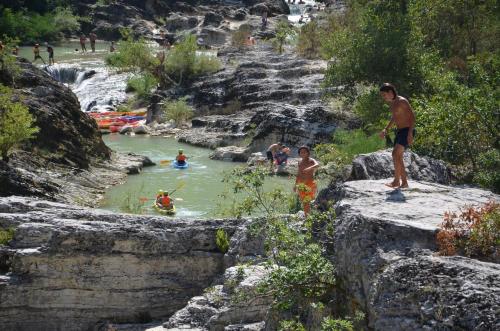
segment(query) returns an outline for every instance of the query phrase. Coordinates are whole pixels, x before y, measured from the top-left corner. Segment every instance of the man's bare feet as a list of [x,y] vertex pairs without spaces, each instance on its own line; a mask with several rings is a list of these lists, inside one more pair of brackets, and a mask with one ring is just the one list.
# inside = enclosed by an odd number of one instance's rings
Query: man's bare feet
[[402,182],[401,186],[399,187],[402,188],[408,188],[409,187],[408,182]]
[[396,182],[394,181],[390,183],[386,183],[385,186],[387,186],[391,188],[396,188],[400,187],[400,186],[399,182]]

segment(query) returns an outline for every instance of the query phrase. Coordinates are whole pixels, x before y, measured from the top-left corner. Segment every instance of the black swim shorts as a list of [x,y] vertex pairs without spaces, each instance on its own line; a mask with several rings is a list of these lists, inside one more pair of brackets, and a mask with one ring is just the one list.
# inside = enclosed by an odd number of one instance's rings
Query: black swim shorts
[[[406,149],[408,146],[408,141],[409,127],[405,127],[407,128],[403,128],[399,129],[396,131],[395,144],[398,144],[404,146]],[[414,128],[413,131],[413,137],[415,137],[416,132]]]
[[267,160],[273,161],[273,155],[271,151],[269,149],[266,153]]

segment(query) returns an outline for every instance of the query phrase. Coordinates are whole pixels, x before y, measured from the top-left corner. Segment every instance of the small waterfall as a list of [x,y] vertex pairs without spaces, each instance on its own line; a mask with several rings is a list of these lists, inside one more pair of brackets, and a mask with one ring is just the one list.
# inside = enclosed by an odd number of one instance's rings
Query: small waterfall
[[80,79],[83,80],[85,76],[85,70],[74,66],[68,66],[55,65],[51,66],[45,66],[45,70],[51,77],[60,82],[66,84],[72,84],[76,82]]
[[289,21],[293,23],[298,23],[301,15],[303,15],[306,20],[304,21],[309,21],[309,11],[312,10],[313,6],[319,4],[315,1],[311,0],[297,0],[293,1],[293,0],[289,1],[287,0],[288,5],[290,9],[290,14],[288,17]]
[[125,86],[128,75],[124,74],[110,74],[104,66],[95,70],[90,70],[73,65],[63,64],[57,64],[52,66],[46,66],[44,69],[51,77],[60,82],[68,85],[77,96],[79,100],[82,111],[113,111],[117,105],[126,100]]

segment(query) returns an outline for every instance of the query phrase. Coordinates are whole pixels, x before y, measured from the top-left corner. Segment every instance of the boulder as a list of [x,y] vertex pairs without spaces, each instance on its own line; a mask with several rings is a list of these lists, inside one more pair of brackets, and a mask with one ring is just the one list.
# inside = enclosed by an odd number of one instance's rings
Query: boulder
[[[205,289],[204,294],[193,298],[189,301],[188,305],[174,314],[163,326],[165,329],[199,328],[203,330],[264,330],[265,325],[264,321],[269,310],[272,298],[257,294],[257,286],[265,277],[269,271],[264,266],[241,266],[228,268],[224,274],[222,285],[218,285]],[[252,304],[248,305],[248,299],[251,299]],[[237,323],[240,327],[236,328]]]
[[209,158],[216,160],[228,161],[233,162],[246,162],[248,159],[248,152],[247,148],[243,147],[231,146],[221,147],[217,148],[214,152],[210,154]]
[[165,26],[170,32],[175,32],[179,31],[192,29],[196,27],[199,23],[198,18],[194,16],[185,16],[181,14],[177,13],[174,13],[167,17],[167,22]]
[[[405,168],[410,179],[422,181],[426,181],[444,184],[451,184],[451,171],[443,161],[438,160],[427,157],[420,156],[411,151],[405,151],[404,158]],[[385,150],[372,153],[359,155],[353,160],[352,167],[352,173],[348,180],[380,179],[394,176],[394,169],[391,150]]]
[[205,14],[205,15],[203,23],[204,26],[211,25],[215,27],[217,27],[221,24],[224,19],[225,18],[221,15],[214,12],[209,12]]
[[500,199],[489,191],[470,188],[453,187],[423,182],[411,182],[408,190],[393,190],[384,186],[384,180],[364,180],[347,182],[336,187],[331,198],[338,202],[334,205],[337,216],[332,246],[328,250],[336,269],[338,282],[341,286],[338,295],[343,298],[341,305],[353,313],[357,308],[366,314],[367,328],[374,330],[491,330],[499,328],[498,307],[500,300],[500,265],[457,256],[447,257],[436,255],[436,233],[446,211],[457,211],[465,204],[482,204],[491,199]]
[[[244,238],[237,233],[245,230],[246,220],[188,220],[178,219],[170,221],[164,217],[128,215],[83,208],[41,200],[14,197],[0,198],[0,228],[14,227],[15,231],[14,238],[5,246],[0,246],[0,301],[2,330],[90,330],[104,321],[115,323],[138,323],[145,320],[166,318],[187,304],[189,298],[198,295],[224,273],[226,267],[224,254],[219,251],[215,241],[217,229],[223,229],[232,238]],[[262,303],[245,314],[251,322],[263,321],[260,314],[266,310]],[[246,304],[241,304],[234,307],[230,325],[240,322],[235,316],[245,313]],[[236,247],[241,241],[231,240],[230,251],[244,252]]]

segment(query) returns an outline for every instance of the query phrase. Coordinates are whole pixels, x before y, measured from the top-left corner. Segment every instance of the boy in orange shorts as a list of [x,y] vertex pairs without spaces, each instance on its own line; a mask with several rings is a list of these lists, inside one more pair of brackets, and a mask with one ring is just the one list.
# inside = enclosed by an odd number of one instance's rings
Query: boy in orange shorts
[[310,208],[310,203],[314,200],[317,188],[317,186],[313,178],[315,170],[319,167],[319,163],[314,159],[310,157],[310,149],[306,146],[301,146],[298,151],[301,158],[302,158],[298,166],[298,172],[295,185],[293,190],[299,194],[299,198],[302,203],[305,215],[309,214]]

